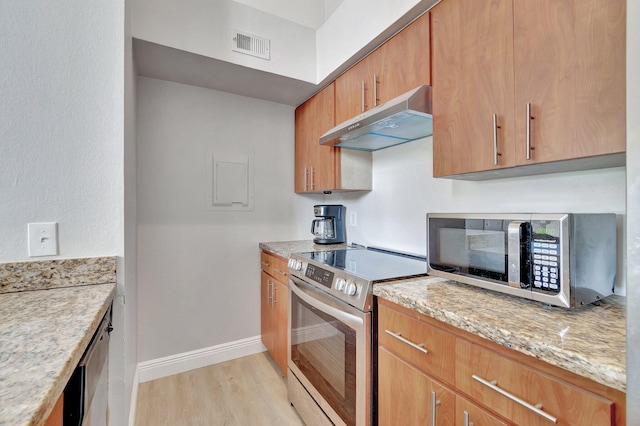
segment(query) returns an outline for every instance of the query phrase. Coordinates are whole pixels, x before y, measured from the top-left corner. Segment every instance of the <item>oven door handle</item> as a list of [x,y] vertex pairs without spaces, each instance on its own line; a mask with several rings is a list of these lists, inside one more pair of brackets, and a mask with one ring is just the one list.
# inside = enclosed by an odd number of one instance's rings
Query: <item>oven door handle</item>
[[301,281],[290,279],[289,287],[293,293],[308,304],[313,307],[331,316],[356,330],[363,326],[366,314],[357,310],[344,302],[334,302],[337,304],[344,305],[343,309],[323,302],[318,299],[318,297],[326,298],[331,297]]

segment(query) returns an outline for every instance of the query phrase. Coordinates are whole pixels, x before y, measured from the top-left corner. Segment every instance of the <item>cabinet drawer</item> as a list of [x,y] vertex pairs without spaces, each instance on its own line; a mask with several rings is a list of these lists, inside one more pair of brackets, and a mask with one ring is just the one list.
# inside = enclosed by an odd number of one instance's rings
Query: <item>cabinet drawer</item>
[[286,285],[288,285],[287,260],[278,256],[272,255],[272,276],[277,280]]
[[288,285],[287,260],[281,257],[265,251],[261,251],[261,269],[265,272],[270,275],[283,284]]
[[456,416],[455,414],[456,419],[455,424],[458,425],[471,426],[469,425],[478,426],[507,426],[507,424],[483,409],[472,403],[461,396],[457,395],[455,404]]
[[558,425],[613,425],[613,402],[547,375],[458,337],[456,344],[456,360],[455,373],[456,387],[474,400],[518,425],[550,425],[550,419],[545,419],[544,415],[556,418]]
[[430,325],[389,308],[384,305],[379,305],[378,327],[379,345],[384,347],[408,361],[428,374],[449,383],[454,383],[454,366],[455,336]]
[[271,275],[273,274],[272,270],[273,266],[273,256],[268,253],[269,252],[262,251],[260,261],[261,265],[261,269],[268,274]]

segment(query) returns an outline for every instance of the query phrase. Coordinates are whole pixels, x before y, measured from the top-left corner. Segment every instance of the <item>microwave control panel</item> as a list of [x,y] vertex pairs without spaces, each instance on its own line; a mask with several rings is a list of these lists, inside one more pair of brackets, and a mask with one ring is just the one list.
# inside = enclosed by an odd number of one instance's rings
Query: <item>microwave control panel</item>
[[537,290],[541,290],[552,293],[559,293],[561,286],[561,277],[560,228],[560,222],[555,220],[550,221],[532,221],[532,232],[531,247],[533,271],[533,288]]

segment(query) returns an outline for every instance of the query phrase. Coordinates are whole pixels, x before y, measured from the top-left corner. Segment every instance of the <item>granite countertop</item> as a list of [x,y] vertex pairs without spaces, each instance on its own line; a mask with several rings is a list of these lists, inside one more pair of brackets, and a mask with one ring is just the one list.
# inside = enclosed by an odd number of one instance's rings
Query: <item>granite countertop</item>
[[499,344],[618,390],[626,392],[626,324],[624,298],[619,296],[610,296],[597,303],[574,309],[559,308],[434,277],[424,277],[374,285],[374,295]]
[[295,241],[260,242],[258,247],[262,250],[265,250],[281,256],[288,259],[292,253],[296,253],[318,251],[325,251],[337,249],[344,249],[349,247],[345,244],[332,244],[328,245],[316,244],[311,240],[299,240]]
[[64,388],[90,341],[115,294],[116,284],[98,284],[73,287],[0,294],[0,425],[38,425],[43,424]]
[[46,421],[116,294],[116,257],[96,257],[88,258],[16,262],[0,264],[0,426],[43,425]]

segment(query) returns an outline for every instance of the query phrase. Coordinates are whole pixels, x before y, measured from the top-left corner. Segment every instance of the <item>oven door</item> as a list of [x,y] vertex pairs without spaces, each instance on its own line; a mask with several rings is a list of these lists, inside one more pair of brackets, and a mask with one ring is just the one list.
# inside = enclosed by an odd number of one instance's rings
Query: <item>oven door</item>
[[[333,424],[340,425],[370,425],[372,413],[371,392],[371,313],[365,313],[341,301],[290,274],[289,356],[288,361],[289,368],[295,377],[289,376],[290,381],[297,379],[311,397]],[[305,419],[302,404],[295,404],[305,395],[292,395],[292,385],[289,389],[291,401],[305,422],[311,425],[311,419]]]

